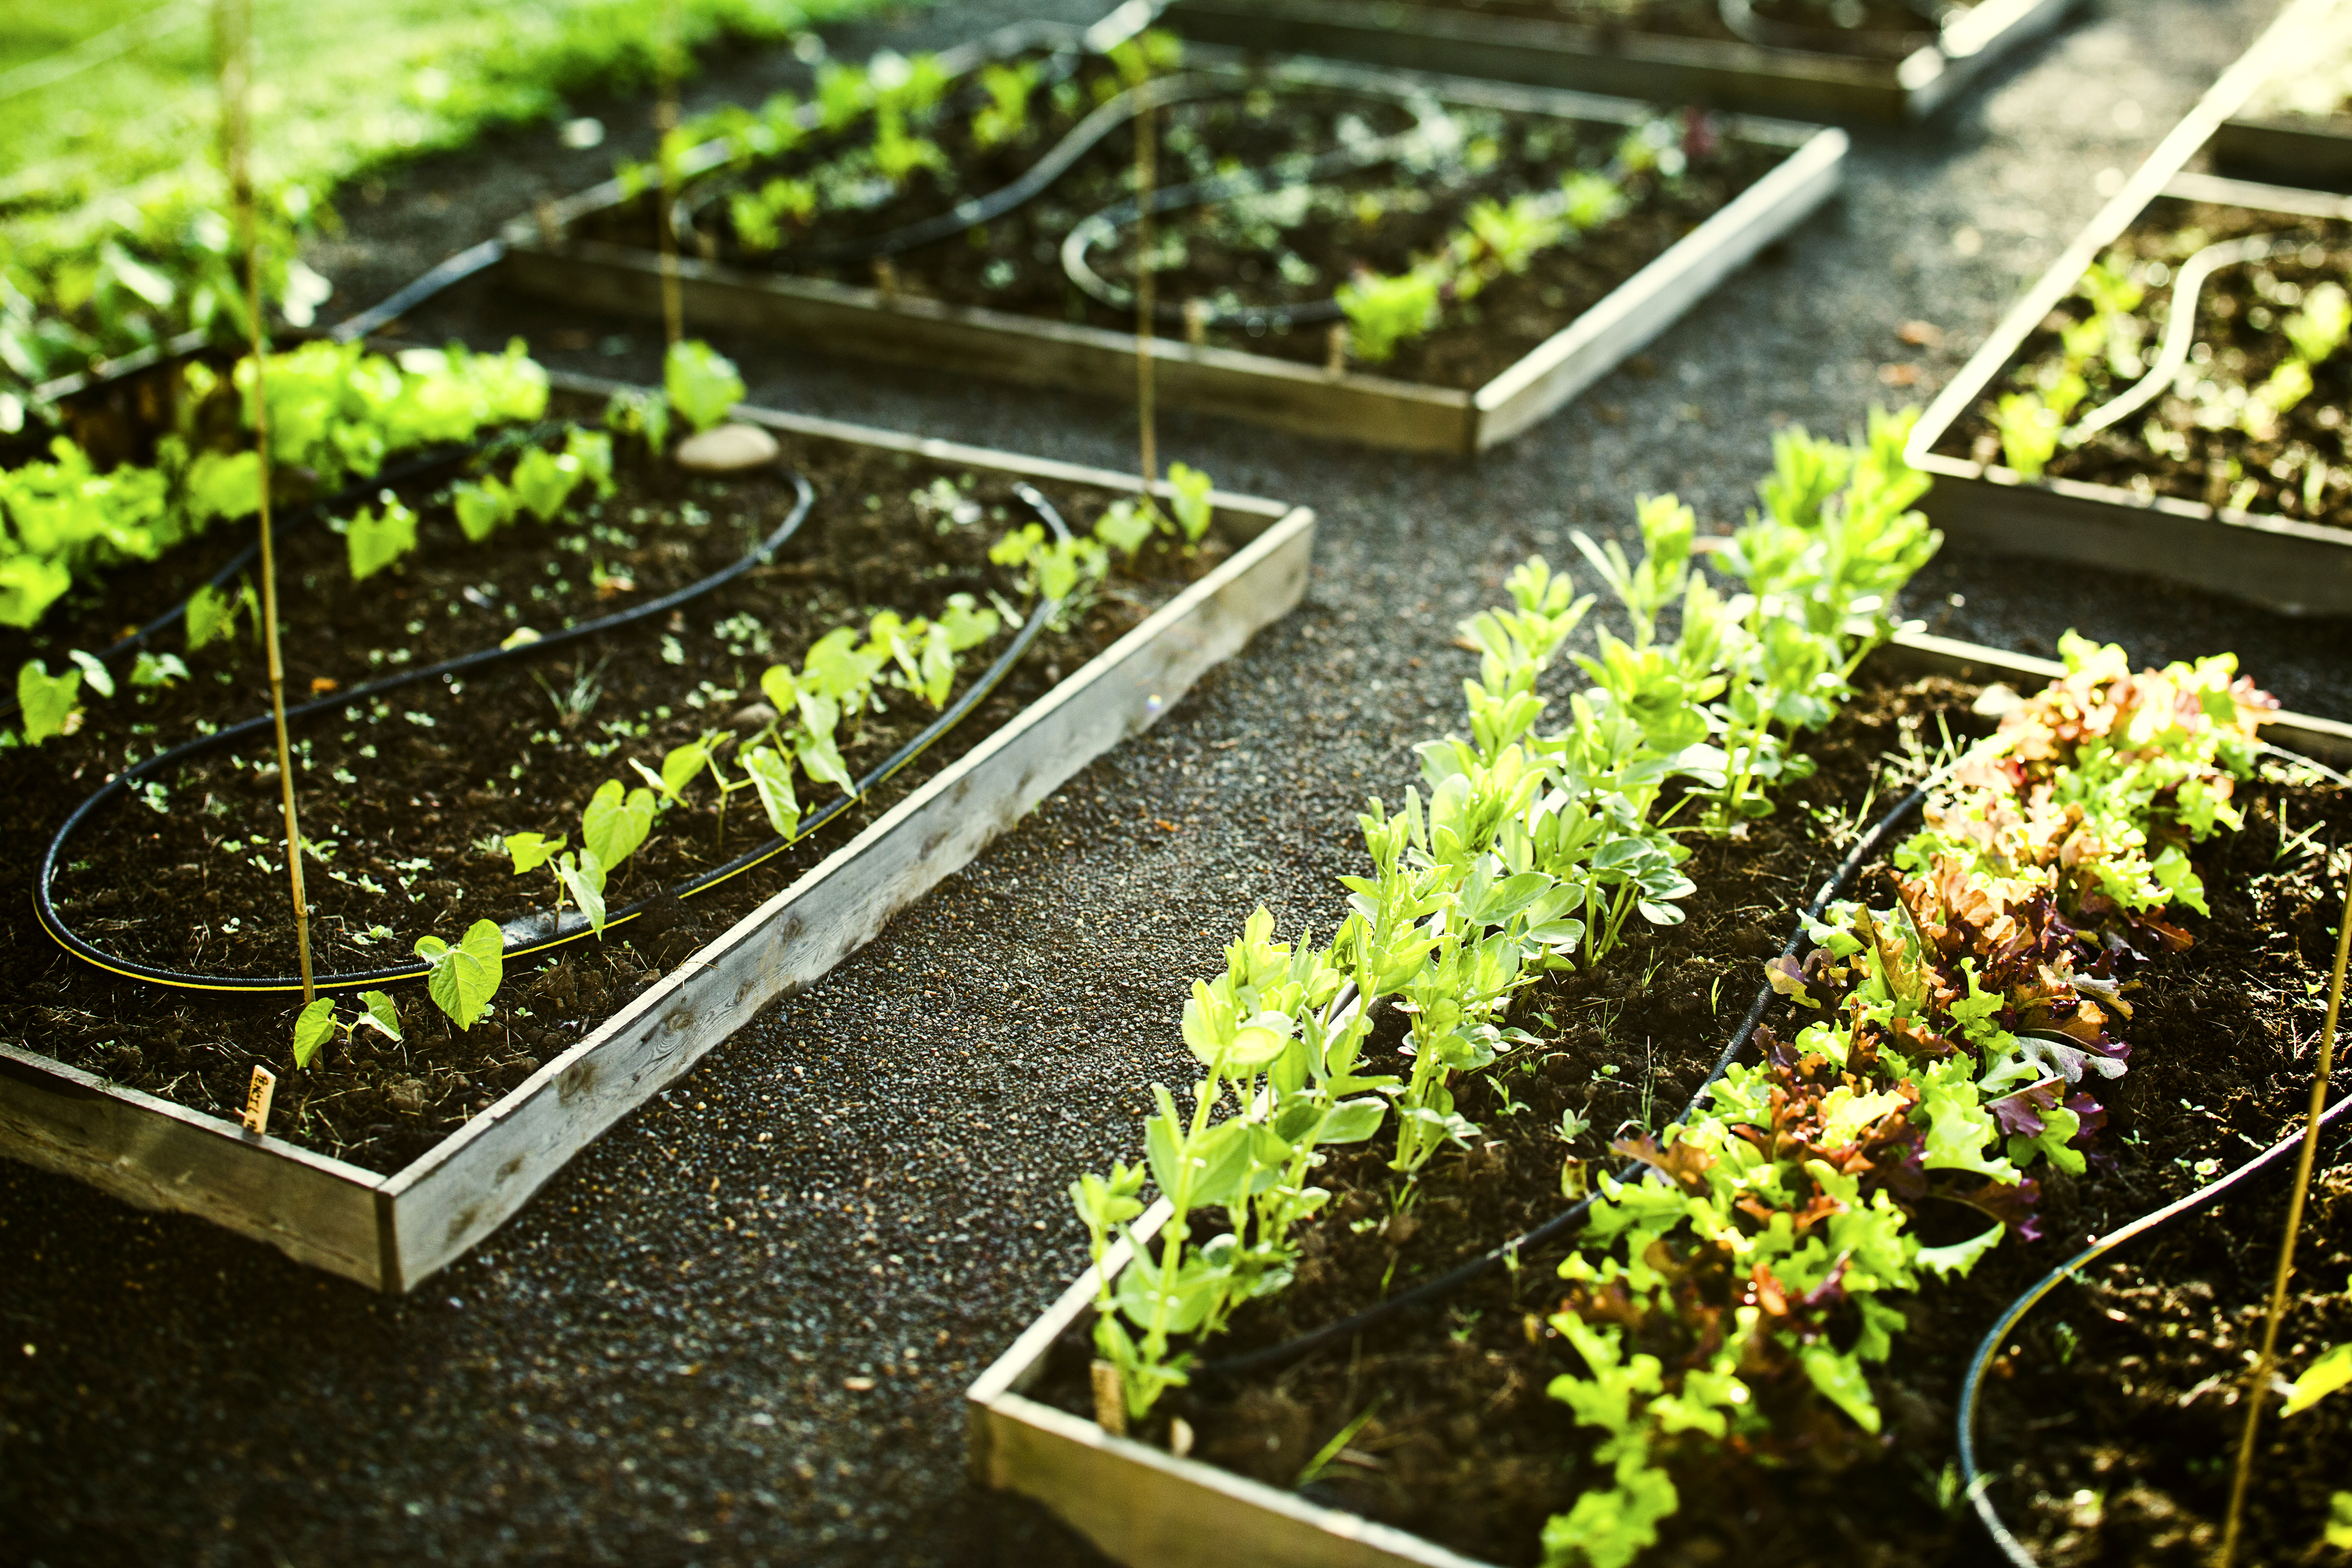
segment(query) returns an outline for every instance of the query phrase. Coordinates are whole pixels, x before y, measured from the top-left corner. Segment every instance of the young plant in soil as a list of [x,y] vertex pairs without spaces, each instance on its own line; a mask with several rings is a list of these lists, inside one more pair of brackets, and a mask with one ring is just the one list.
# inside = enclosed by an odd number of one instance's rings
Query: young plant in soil
[[2352,521],[2352,455],[2344,409],[2352,392],[2352,300],[2344,284],[2352,264],[2352,225],[2164,199],[2150,209],[2028,340],[2000,382],[1957,425],[1947,443],[2032,479],[2049,475],[2338,526]]
[[[1328,1147],[1365,1142],[1393,1120],[1392,1202],[1400,1214],[1412,1206],[1417,1175],[1442,1149],[1472,1147],[1481,1133],[1456,1108],[1455,1087],[1543,1041],[1509,1020],[1514,1005],[1549,972],[1592,971],[1623,942],[1629,918],[1671,927],[1694,886],[1677,868],[1690,856],[1671,823],[1686,805],[1710,808],[1693,831],[1721,834],[1771,809],[1756,783],[1795,774],[1770,727],[1816,728],[1834,712],[1861,646],[1889,635],[1885,601],[1938,542],[1910,505],[1926,486],[1900,458],[1910,419],[1880,416],[1866,446],[1850,450],[1792,432],[1778,441],[1779,472],[1760,491],[1768,510],[1734,536],[1721,561],[1748,584],[1755,607],[1737,611],[1690,564],[1696,519],[1669,498],[1642,506],[1643,562],[1585,545],[1633,620],[1632,641],[1603,633],[1598,657],[1579,657],[1594,685],[1571,699],[1569,727],[1543,734],[1538,681],[1591,605],[1538,558],[1510,578],[1515,608],[1486,612],[1463,628],[1481,652],[1479,679],[1465,683],[1472,735],[1421,746],[1429,800],[1412,789],[1395,813],[1375,799],[1361,818],[1373,874],[1345,879],[1350,912],[1326,945],[1277,943],[1262,910],[1227,952],[1224,974],[1195,983],[1182,1019],[1184,1040],[1206,1071],[1184,1110],[1163,1086],[1145,1137],[1146,1163],[1082,1179],[1071,1191],[1099,1264],[1109,1239],[1139,1214],[1147,1174],[1174,1210],[1151,1248],[1102,1289],[1093,1333],[1107,1373],[1099,1409],[1116,1426],[1144,1417],[1237,1310],[1287,1287],[1300,1254],[1294,1234],[1332,1197],[1313,1177]],[[1370,1070],[1366,1055],[1381,1013],[1405,1018],[1404,1073]],[[1768,698],[1793,663],[1811,672],[1801,689],[1814,707]],[[1680,601],[1682,627],[1674,643],[1655,640],[1659,613]]]

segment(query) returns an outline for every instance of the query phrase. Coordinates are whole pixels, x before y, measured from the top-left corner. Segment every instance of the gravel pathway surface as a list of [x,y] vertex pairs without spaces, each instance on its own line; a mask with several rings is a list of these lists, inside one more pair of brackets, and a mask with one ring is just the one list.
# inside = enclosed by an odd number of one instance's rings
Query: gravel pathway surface
[[[1081,1266],[1084,1239],[1062,1194],[1074,1173],[1132,1152],[1151,1080],[1181,1081],[1180,995],[1255,905],[1328,931],[1364,794],[1396,797],[1415,774],[1408,746],[1455,722],[1468,658],[1452,631],[1530,550],[1569,562],[1572,530],[1628,534],[1636,494],[1674,489],[1714,525],[1737,521],[1781,424],[1845,431],[1873,402],[1929,395],[2098,204],[2101,172],[2131,168],[2274,10],[2268,0],[2095,0],[2070,29],[1927,129],[1860,132],[1848,195],[1567,412],[1475,464],[1366,453],[1184,416],[1164,421],[1161,447],[1239,489],[1315,505],[1323,521],[1308,601],[1138,739],[1103,759],[812,992],[772,1010],[579,1158],[482,1249],[400,1301],[314,1275],[195,1219],[138,1214],[71,1182],[0,1162],[0,1559],[45,1563],[1093,1563],[1091,1552],[1036,1510],[964,1481],[961,1391]],[[2345,623],[2288,622],[2179,590],[1950,552],[1922,577],[1910,606],[1940,632],[2042,653],[2069,624],[2157,659],[2230,647],[2294,707],[2350,718]],[[1094,400],[880,370],[720,336],[764,404],[1085,462],[1131,461],[1133,415]],[[419,167],[346,203],[350,229],[316,258],[355,308],[546,195],[599,178],[628,137],[568,153],[545,131]],[[654,371],[656,331],[506,300],[478,286],[415,320],[423,336],[530,334],[553,362],[619,375]],[[993,3],[947,6],[836,34],[843,51],[934,46],[1024,13]],[[733,62],[697,91],[761,94],[806,72],[782,50]],[[1906,346],[1906,321],[1940,328],[1940,347]],[[616,127],[643,105],[603,106]]]

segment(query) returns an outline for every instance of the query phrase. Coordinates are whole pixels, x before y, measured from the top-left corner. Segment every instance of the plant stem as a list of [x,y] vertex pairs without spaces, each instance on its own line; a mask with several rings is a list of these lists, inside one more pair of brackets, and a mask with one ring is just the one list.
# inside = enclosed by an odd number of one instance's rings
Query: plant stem
[[2285,1308],[2300,1226],[2310,1184],[2332,1072],[2333,1057],[2348,955],[2352,955],[2352,878],[2347,878],[2347,902],[2339,912],[2338,941],[2333,964],[2325,1021],[2313,1078],[2303,1142],[2298,1155],[2281,1252],[2269,1301],[2261,1349],[2253,1373],[2219,1561],[2221,1568],[2230,1568],[2242,1529],[2243,1508],[2250,1482],[2263,1403],[2274,1371],[2276,1342]]
[[658,176],[656,227],[658,237],[660,283],[667,346],[675,347],[682,339],[682,301],[677,239],[673,226],[676,160],[669,142],[679,121],[677,84],[681,70],[682,26],[680,0],[669,0],[666,7],[659,68],[659,97],[654,112],[654,124],[658,139],[656,155]]
[[1138,392],[1140,437],[1140,471],[1147,503],[1157,479],[1153,345],[1156,292],[1152,252],[1152,205],[1156,188],[1156,111],[1150,100],[1149,78],[1138,88],[1135,121],[1138,216],[1136,272]]
[[269,432],[266,381],[267,336],[265,328],[255,197],[251,175],[248,101],[251,69],[251,0],[217,0],[216,22],[219,46],[225,163],[246,262],[247,303],[252,360],[262,617],[292,903],[304,1005],[315,998],[294,776],[288,734],[272,533]]

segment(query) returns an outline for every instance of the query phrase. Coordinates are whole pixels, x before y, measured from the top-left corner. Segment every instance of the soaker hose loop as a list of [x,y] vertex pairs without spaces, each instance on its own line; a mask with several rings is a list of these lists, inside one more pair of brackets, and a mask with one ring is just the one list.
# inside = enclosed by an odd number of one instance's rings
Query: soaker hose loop
[[[49,841],[34,889],[35,912],[44,931],[68,952],[107,972],[173,989],[246,993],[295,993],[302,988],[299,975],[232,976],[182,973],[107,953],[72,931],[54,904],[53,883],[69,838],[101,807],[147,779],[202,752],[216,750],[273,723],[266,713],[174,747],[116,775],[78,805]],[[797,498],[789,517],[760,545],[723,570],[646,603],[510,647],[492,647],[381,679],[289,709],[289,722],[435,679],[544,652],[661,615],[715,591],[768,560],[798,529],[814,504],[814,489],[803,476],[793,474]],[[605,929],[634,920],[665,896],[690,899],[773,858],[824,826],[919,756],[990,695],[1041,633],[1064,601],[1042,600],[1006,649],[957,701],[845,794],[799,823],[792,837],[777,837],[716,868],[609,912]],[[532,956],[592,933],[587,920],[573,910],[552,927],[542,913],[505,921],[503,960]],[[320,990],[345,990],[422,978],[429,967],[417,963],[316,977]],[[1014,491],[1065,541],[1068,526],[1042,494],[1023,483]]]
[[[1405,1312],[1431,1306],[1473,1281],[1503,1268],[1516,1267],[1521,1257],[1582,1226],[1595,1197],[1590,1194],[1537,1226],[1442,1276],[1357,1313],[1277,1344],[1193,1367],[1190,1374],[1195,1384],[1237,1378],[1286,1366],[1340,1341],[1353,1337]],[[1778,956],[1792,959],[1808,945],[1807,929],[1883,849],[1890,837],[1950,770],[1947,767],[1929,776],[1863,835],[1808,905]],[[1776,994],[1769,983],[1759,988],[1742,1022],[1681,1114],[1689,1117],[1748,1044]],[[1632,1161],[1617,1173],[1620,1183],[1632,1183],[1647,1168]]]
[[[837,262],[892,256],[965,232],[1029,202],[1046,189],[1087,153],[1139,112],[1192,100],[1234,94],[1232,83],[1181,75],[1157,79],[1116,95],[1087,115],[1017,179],[992,193],[965,200],[942,213],[868,238],[801,247],[779,246],[776,256],[795,264]],[[739,186],[732,181],[707,187],[691,204],[682,195],[673,205],[670,221],[682,249],[698,245],[697,214]]]
[[2063,437],[2074,445],[2123,420],[2155,399],[2179,375],[2193,347],[2200,291],[2211,274],[2222,267],[2268,258],[2285,237],[2265,235],[2217,243],[2200,250],[2182,263],[2175,278],[2166,333],[2156,364],[2127,391],[2091,412]]
[[[2299,1150],[2307,1129],[2298,1128],[2294,1134],[2215,1181],[2097,1239],[2042,1278],[2011,1303],[1979,1342],[1964,1377],[1956,1419],[1958,1458],[1965,1493],[1979,1522],[2012,1568],[2042,1568],[2039,1563],[2004,1523],[1988,1496],[1990,1481],[1978,1465],[1975,1429],[1984,1379],[2001,1345],[2043,1299],[2108,1253],[2176,1218],[2212,1204]],[[2265,742],[2263,752],[2311,769],[2341,786],[2352,787],[2352,778],[2312,759]],[[2319,1126],[2329,1129],[2352,1108],[2352,1095],[2346,1095],[2323,1113]],[[2352,919],[2352,909],[2338,915]]]

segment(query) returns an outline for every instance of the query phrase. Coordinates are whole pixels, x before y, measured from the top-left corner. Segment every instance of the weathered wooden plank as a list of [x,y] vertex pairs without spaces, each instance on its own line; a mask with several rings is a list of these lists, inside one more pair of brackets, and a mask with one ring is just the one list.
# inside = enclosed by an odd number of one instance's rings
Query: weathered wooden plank
[[2218,128],[2211,145],[2215,165],[2223,174],[2326,190],[2352,188],[2352,117],[2336,116],[2326,119],[2231,119]]
[[400,1266],[397,1287],[404,1289],[467,1250],[516,1210],[580,1149],[750,1021],[767,1003],[811,985],[1099,753],[1156,721],[1201,675],[1297,603],[1307,583],[1314,514],[1297,509],[805,874],[482,1116],[385,1184],[394,1202]]
[[1840,130],[1816,132],[1790,159],[1706,221],[1565,329],[1479,391],[1477,445],[1483,451],[1544,418],[1675,322],[1699,300],[1833,195],[1841,184],[1849,138]]
[[1634,33],[1570,23],[1491,16],[1387,0],[1174,0],[1160,13],[1160,23],[1202,41],[1255,50],[1302,53],[1681,103],[1841,121],[1899,123],[1929,116],[2002,58],[2060,24],[2078,0],[1988,0],[1946,31],[1941,47],[1926,46],[1901,60],[1869,60],[1719,40]]
[[0,1042],[0,1153],[86,1182],[139,1207],[190,1212],[277,1247],[298,1261],[373,1287],[381,1284],[383,1267],[378,1234],[378,1178],[373,1173],[120,1085],[19,1047]]
[[1950,540],[1979,549],[2156,575],[2297,615],[2352,614],[2352,531],[2206,506],[2201,503],[2052,478],[2028,483],[2008,469],[1939,456],[1914,454],[1913,461],[1935,477],[1935,486],[1920,506]]

